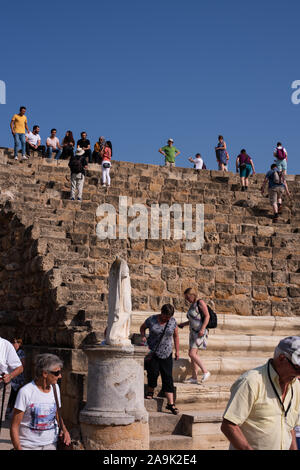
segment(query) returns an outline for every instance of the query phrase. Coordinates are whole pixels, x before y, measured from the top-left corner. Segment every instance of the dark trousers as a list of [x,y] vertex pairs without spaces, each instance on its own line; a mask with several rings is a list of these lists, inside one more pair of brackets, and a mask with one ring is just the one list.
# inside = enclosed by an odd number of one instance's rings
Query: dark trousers
[[36,149],[28,142],[26,142],[26,154],[28,155],[32,154],[29,152],[33,151],[37,151],[41,153],[44,158],[45,154],[45,146],[41,145]]
[[86,151],[85,149],[85,153],[84,156],[88,162],[88,163],[92,163],[92,154],[91,149],[87,149]]
[[102,158],[100,153],[95,151],[94,150],[92,156],[92,160],[94,163],[101,164],[102,162]]
[[64,146],[63,149],[61,157],[61,159],[66,159],[70,158],[75,155],[74,154],[73,146]]
[[174,393],[174,388],[172,372],[173,364],[172,353],[168,358],[164,359],[159,358],[154,354],[147,368],[148,384],[149,387],[154,389],[157,385],[157,381],[159,374],[161,374],[162,382],[162,391],[166,393]]
[[20,387],[16,390],[12,387],[11,386],[11,390],[8,404],[8,408],[10,408],[12,410],[14,407],[18,392]]

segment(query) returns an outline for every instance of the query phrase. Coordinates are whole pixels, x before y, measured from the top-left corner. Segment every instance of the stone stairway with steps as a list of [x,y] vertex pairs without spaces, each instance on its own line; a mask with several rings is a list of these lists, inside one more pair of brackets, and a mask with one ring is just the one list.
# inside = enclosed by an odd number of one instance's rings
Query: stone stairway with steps
[[[180,331],[182,356],[176,372],[178,403],[184,412],[222,409],[228,397],[230,385],[240,372],[259,364],[271,354],[272,348],[279,338],[298,330],[300,290],[300,174],[287,177],[293,203],[286,202],[278,224],[273,224],[269,201],[259,194],[264,175],[254,175],[248,193],[240,192],[239,177],[235,174],[177,168],[173,170],[150,165],[113,161],[111,189],[103,189],[100,184],[101,173],[98,165],[89,165],[82,201],[69,201],[70,177],[66,161],[49,162],[35,155],[26,162],[14,162],[12,149],[0,148],[0,326],[1,336],[21,335],[29,345],[73,350],[72,355],[81,359],[71,360],[70,374],[75,374],[77,382],[86,375],[86,364],[81,346],[102,340],[107,317],[108,277],[109,269],[117,254],[127,260],[131,276],[134,317],[139,321],[150,312],[158,311],[163,303],[172,303],[179,313],[186,308],[182,294],[185,288],[191,286],[199,291],[205,300],[212,299],[219,318],[219,329],[210,332],[208,350],[201,353],[213,377],[203,386],[186,385],[182,382],[190,373],[187,357],[188,345],[187,329]],[[204,245],[200,251],[187,252],[183,240],[98,240],[96,234],[98,219],[96,211],[100,203],[108,203],[116,208],[117,215],[120,194],[135,203],[141,203],[149,207],[153,204],[204,204]],[[63,387],[63,394],[75,400],[71,390],[74,379]],[[185,314],[177,313],[178,320],[185,319]],[[138,332],[133,320],[132,332]]]
[[188,411],[174,415],[164,409],[167,403],[166,399],[160,398],[156,398],[152,400],[145,400],[145,406],[149,414],[150,450],[223,450],[228,448],[228,442],[224,435],[221,433],[220,428],[222,416],[221,412],[203,411]]
[[[188,328],[179,331],[180,343],[180,359],[173,362],[173,375],[176,388],[176,403],[181,413],[202,414],[202,422],[205,423],[205,417],[210,420],[212,415],[216,423],[216,412],[219,417],[219,427],[221,423],[221,417],[230,396],[230,389],[235,380],[243,373],[248,370],[264,364],[268,359],[272,357],[276,346],[282,338],[292,335],[300,335],[300,318],[294,317],[285,318],[279,317],[254,317],[226,315],[218,315],[218,328],[209,331],[207,350],[203,350],[198,353],[211,373],[209,380],[203,384],[196,385],[184,383],[191,375],[191,368],[188,356]],[[135,344],[140,342],[139,328],[148,316],[152,315],[156,312],[134,312],[132,319],[131,330]],[[178,323],[184,321],[184,315],[176,311],[175,318]],[[201,378],[201,372],[199,372],[199,383]]]

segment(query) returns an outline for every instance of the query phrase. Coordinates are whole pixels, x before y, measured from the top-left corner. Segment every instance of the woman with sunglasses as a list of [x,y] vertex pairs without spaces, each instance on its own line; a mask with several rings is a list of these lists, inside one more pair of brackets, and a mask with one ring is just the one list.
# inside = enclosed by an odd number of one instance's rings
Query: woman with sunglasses
[[[15,405],[11,426],[11,439],[15,450],[56,450],[59,429],[58,424],[58,413],[53,388],[56,388],[59,406],[61,404],[59,387],[57,382],[61,375],[63,363],[58,357],[52,354],[42,354],[36,357],[35,376],[34,380],[21,388],[18,394]],[[71,441],[70,436],[63,422],[62,423],[62,432],[65,444],[69,445]]]

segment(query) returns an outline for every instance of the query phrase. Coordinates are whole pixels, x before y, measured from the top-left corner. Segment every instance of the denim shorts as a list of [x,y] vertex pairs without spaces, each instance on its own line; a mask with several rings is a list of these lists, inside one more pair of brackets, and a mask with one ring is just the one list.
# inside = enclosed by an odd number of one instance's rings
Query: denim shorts
[[286,172],[287,168],[287,161],[286,159],[282,160],[277,159],[275,162],[279,171],[285,170]]

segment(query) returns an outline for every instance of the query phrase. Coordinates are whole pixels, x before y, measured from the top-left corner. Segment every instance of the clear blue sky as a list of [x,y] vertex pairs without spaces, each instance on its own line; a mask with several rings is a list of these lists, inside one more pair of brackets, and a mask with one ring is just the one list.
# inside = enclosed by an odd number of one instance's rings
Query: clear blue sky
[[279,1],[254,0],[248,3],[237,0],[122,0],[97,1],[59,0],[39,2],[14,0],[1,6],[1,59],[0,80],[5,81],[7,89],[6,105],[0,105],[0,146],[14,146],[9,129],[9,121],[21,104],[26,106],[29,125],[40,124],[42,140],[47,137],[51,128],[55,126],[61,139],[67,129],[71,129],[77,139],[81,130],[86,130],[92,143],[102,134],[113,143],[113,159],[158,164],[164,160],[157,150],[171,136],[182,153],[177,160],[178,166],[189,166],[188,157],[200,151],[209,169],[216,168],[214,149],[219,132],[224,135],[231,159],[229,169],[234,170],[234,158],[243,146],[253,158],[257,171],[264,172],[273,161],[272,152],[277,140],[282,141],[289,153],[289,173],[300,173],[299,125],[300,107],[291,103],[291,83],[300,78],[299,61],[300,31],[299,27],[300,7],[299,0]]

